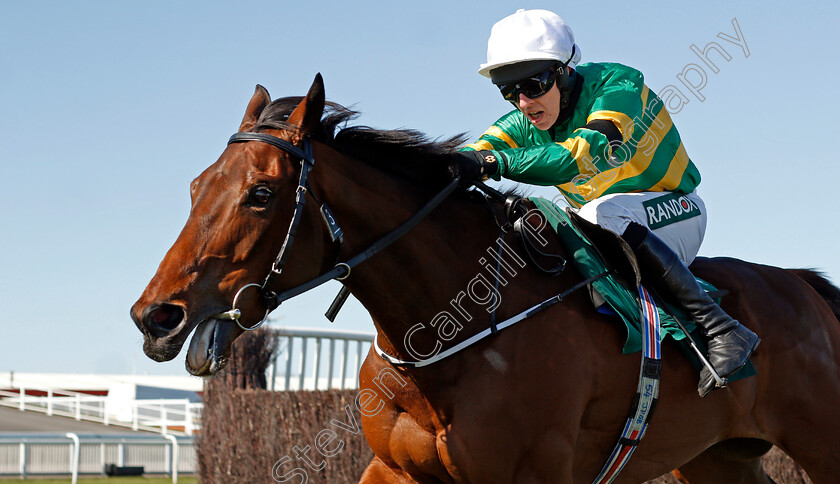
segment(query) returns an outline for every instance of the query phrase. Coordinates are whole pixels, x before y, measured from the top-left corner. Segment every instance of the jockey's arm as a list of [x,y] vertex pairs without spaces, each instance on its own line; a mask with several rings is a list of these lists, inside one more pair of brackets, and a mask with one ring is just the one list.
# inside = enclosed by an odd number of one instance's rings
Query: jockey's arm
[[611,143],[620,143],[620,132],[610,120],[595,120],[576,130],[570,138],[560,142],[547,141],[529,146],[527,141],[519,139],[515,132],[506,133],[497,125],[492,126],[477,142],[467,146],[463,149],[479,151],[484,155],[491,154],[498,160],[499,168],[491,178],[498,180],[502,177],[529,184],[549,186],[567,183],[580,174],[594,174],[601,170],[609,169],[608,161],[614,148]]
[[[496,181],[502,177],[530,184],[560,186],[590,178],[612,169],[625,160],[611,160],[615,150],[622,144],[628,144],[634,132],[634,124],[644,118],[643,107],[646,91],[642,74],[638,71],[623,66],[589,68],[583,77],[591,82],[577,101],[578,107],[566,125],[560,125],[566,140],[551,139],[555,128],[546,131],[538,130],[519,111],[513,111],[502,117],[476,141],[462,149],[480,151],[482,159],[490,155],[498,161],[498,169],[489,173]],[[632,153],[632,149],[615,152],[621,157],[627,153]]]

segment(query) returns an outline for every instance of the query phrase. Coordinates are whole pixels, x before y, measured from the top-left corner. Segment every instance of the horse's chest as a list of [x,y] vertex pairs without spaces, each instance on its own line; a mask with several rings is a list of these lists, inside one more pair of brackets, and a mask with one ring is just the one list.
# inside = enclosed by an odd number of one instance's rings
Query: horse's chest
[[427,475],[435,477],[443,482],[515,482],[518,476],[517,465],[508,458],[512,455],[520,455],[523,447],[542,446],[546,428],[540,428],[511,417],[517,407],[511,404],[510,395],[503,392],[497,396],[487,395],[476,399],[476,392],[469,397],[458,391],[456,401],[443,404],[438,401],[433,405],[419,393],[405,402],[397,402],[387,420],[382,422],[388,429],[380,435],[388,438],[388,453],[395,463],[413,475]]
[[396,399],[373,416],[362,420],[367,440],[375,454],[387,464],[396,466],[415,476],[433,476],[444,482],[457,482],[457,470],[451,463],[445,445],[441,440],[442,428],[435,423],[436,416],[427,410],[421,397],[411,402],[400,401]]
[[[563,460],[560,456],[570,456],[575,433],[567,431],[580,416],[580,407],[570,408],[560,404],[581,398],[570,395],[559,396],[550,389],[563,380],[563,375],[550,372],[523,372],[513,359],[501,352],[492,352],[493,360],[481,360],[479,369],[461,365],[458,375],[419,384],[411,378],[402,378],[393,398],[387,399],[387,407],[365,423],[365,433],[374,452],[385,462],[403,469],[413,476],[433,476],[443,482],[541,482],[525,472],[538,463],[552,473],[563,474]],[[383,368],[371,367],[369,374],[379,376],[375,371],[384,372]],[[371,389],[383,379],[370,378]],[[525,354],[518,361],[527,360],[530,356]],[[542,379],[546,379],[553,384],[548,387]],[[393,383],[397,379],[389,378],[385,383]]]

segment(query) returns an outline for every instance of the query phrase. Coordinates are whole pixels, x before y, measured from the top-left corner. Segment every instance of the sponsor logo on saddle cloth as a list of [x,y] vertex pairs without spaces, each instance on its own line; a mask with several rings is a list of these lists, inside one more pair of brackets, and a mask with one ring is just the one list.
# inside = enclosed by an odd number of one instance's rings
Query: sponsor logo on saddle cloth
[[684,220],[701,215],[699,207],[682,193],[670,193],[669,194],[643,202],[643,206],[646,214],[648,227],[652,230],[666,226],[676,222]]

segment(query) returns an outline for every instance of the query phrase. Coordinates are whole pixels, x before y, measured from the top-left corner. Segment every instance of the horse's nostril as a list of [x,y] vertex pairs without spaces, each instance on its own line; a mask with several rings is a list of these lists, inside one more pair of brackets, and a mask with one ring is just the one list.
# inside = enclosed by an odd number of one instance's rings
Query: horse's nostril
[[179,306],[167,303],[163,303],[150,308],[147,312],[144,321],[149,329],[157,333],[162,336],[174,330],[181,322],[185,316],[184,310]]

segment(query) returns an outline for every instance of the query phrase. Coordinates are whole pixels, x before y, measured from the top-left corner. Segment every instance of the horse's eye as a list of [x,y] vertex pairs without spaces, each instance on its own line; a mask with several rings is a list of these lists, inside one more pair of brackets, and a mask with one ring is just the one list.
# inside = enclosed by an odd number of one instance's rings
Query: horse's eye
[[272,195],[272,191],[268,188],[263,186],[259,186],[252,190],[249,198],[251,203],[257,205],[264,205],[268,203]]

